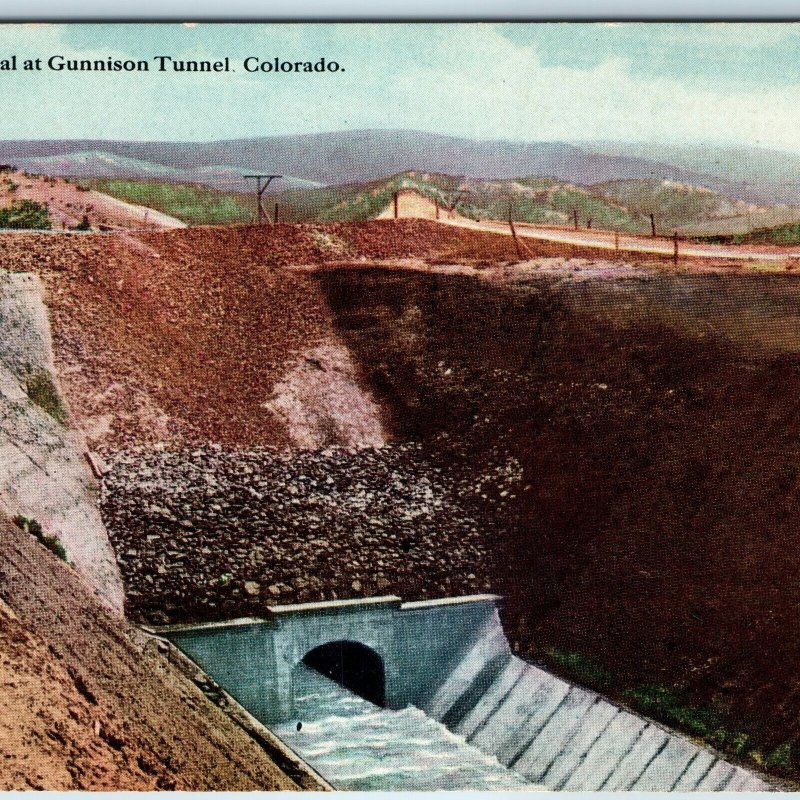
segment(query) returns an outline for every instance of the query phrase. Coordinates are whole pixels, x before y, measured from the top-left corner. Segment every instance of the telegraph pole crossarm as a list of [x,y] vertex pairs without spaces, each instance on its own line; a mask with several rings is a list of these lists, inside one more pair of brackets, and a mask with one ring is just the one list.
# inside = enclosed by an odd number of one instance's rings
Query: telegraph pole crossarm
[[256,179],[256,188],[258,211],[258,222],[262,224],[264,220],[268,219],[267,213],[263,204],[263,196],[271,182],[276,179],[282,178],[282,175],[272,174],[250,174],[242,176],[246,179]]

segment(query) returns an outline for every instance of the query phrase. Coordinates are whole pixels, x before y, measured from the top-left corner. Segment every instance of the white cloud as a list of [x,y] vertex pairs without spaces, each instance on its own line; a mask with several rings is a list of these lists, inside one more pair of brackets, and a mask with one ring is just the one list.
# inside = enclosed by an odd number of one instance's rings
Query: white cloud
[[[633,56],[609,58],[590,68],[544,65],[533,46],[516,44],[503,35],[503,26],[484,24],[436,25],[395,25],[218,27],[204,24],[192,29],[180,24],[164,30],[196,57],[216,58],[227,49],[237,55],[336,58],[347,67],[340,75],[212,75],[128,74],[0,73],[0,136],[7,138],[88,138],[205,139],[370,127],[419,129],[478,138],[578,141],[596,139],[757,144],[800,151],[800,87],[792,85],[768,89],[695,82],[675,76],[649,77],[631,69]],[[154,55],[141,49],[155,41],[159,29],[130,31],[130,37],[115,35],[116,48],[103,46],[103,37],[112,31],[99,25],[90,49],[68,47],[65,26],[0,26],[0,54],[41,55],[60,53],[68,57],[92,58]],[[684,31],[699,47],[712,36],[737,46],[796,39],[798,26],[759,27],[759,36],[743,26],[686,27]]]

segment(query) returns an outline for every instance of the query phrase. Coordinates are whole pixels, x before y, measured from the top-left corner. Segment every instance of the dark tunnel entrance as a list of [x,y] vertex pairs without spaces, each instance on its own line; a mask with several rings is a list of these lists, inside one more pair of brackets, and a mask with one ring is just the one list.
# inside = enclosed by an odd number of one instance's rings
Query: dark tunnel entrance
[[371,649],[359,643],[350,641],[336,641],[318,647],[310,651],[303,659],[303,663],[358,695],[378,706],[385,707],[385,675],[383,662],[380,656]]

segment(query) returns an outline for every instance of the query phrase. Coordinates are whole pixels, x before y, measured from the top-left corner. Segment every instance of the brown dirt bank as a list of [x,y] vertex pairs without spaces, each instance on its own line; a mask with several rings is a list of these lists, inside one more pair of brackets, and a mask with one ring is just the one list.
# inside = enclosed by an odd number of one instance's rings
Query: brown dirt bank
[[660,275],[578,283],[553,276],[523,280],[512,285],[466,277],[341,270],[320,276],[340,329],[376,395],[386,404],[395,436],[423,441],[444,463],[468,477],[512,455],[524,470],[517,499],[491,494],[484,503],[503,532],[495,542],[503,567],[494,577],[494,588],[509,597],[504,623],[520,651],[573,674],[732,751],[787,764],[800,741],[800,687],[796,667],[800,653],[800,561],[800,440],[797,436],[800,388],[800,284],[794,276]]
[[84,430],[95,449],[106,450],[147,442],[219,442],[230,445],[289,444],[284,422],[267,407],[275,385],[295,367],[295,359],[308,348],[331,343],[333,331],[325,299],[309,276],[280,268],[290,264],[320,264],[345,257],[446,259],[471,253],[473,259],[498,261],[514,257],[507,237],[454,230],[430,222],[402,221],[316,226],[254,226],[186,229],[166,232],[80,235],[17,234],[0,236],[0,261],[7,270],[40,272],[45,282],[52,318],[57,367],[72,410],[71,422]]
[[55,790],[270,790],[298,788],[240,728],[208,701],[192,683],[166,664],[130,627],[107,615],[75,573],[29,535],[0,519],[0,598],[0,700],[3,709],[0,715],[0,787],[4,790],[40,789]]

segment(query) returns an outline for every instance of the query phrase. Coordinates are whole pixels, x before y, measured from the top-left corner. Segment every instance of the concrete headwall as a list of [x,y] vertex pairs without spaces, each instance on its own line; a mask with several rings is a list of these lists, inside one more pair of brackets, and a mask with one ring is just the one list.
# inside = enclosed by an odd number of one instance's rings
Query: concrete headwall
[[162,631],[253,714],[269,724],[291,718],[294,705],[294,669],[312,649],[331,642],[350,641],[368,647],[381,658],[385,669],[386,705],[392,709],[414,705],[524,777],[547,788],[580,791],[613,790],[661,791],[764,790],[771,788],[760,776],[725,761],[713,752],[590,691],[574,686],[512,655],[500,621],[494,596],[487,595],[405,604],[397,597],[273,607],[269,619],[166,628]]
[[85,459],[78,439],[68,428],[31,400],[28,392],[32,379],[44,380],[57,392],[47,312],[38,275],[0,273],[0,512],[9,517],[20,515],[38,520],[47,534],[57,536],[75,567],[110,609],[118,613],[123,611],[124,591],[115,556],[99,513],[98,488]]
[[271,723],[291,718],[294,705],[294,669],[309,652],[322,645],[337,641],[357,642],[373,650],[384,663],[386,704],[390,709],[422,704],[451,672],[458,660],[486,634],[500,625],[494,596],[486,595],[453,600],[403,604],[397,597],[273,607],[270,618],[262,620],[240,620],[230,623],[168,627],[163,632],[257,717]]

